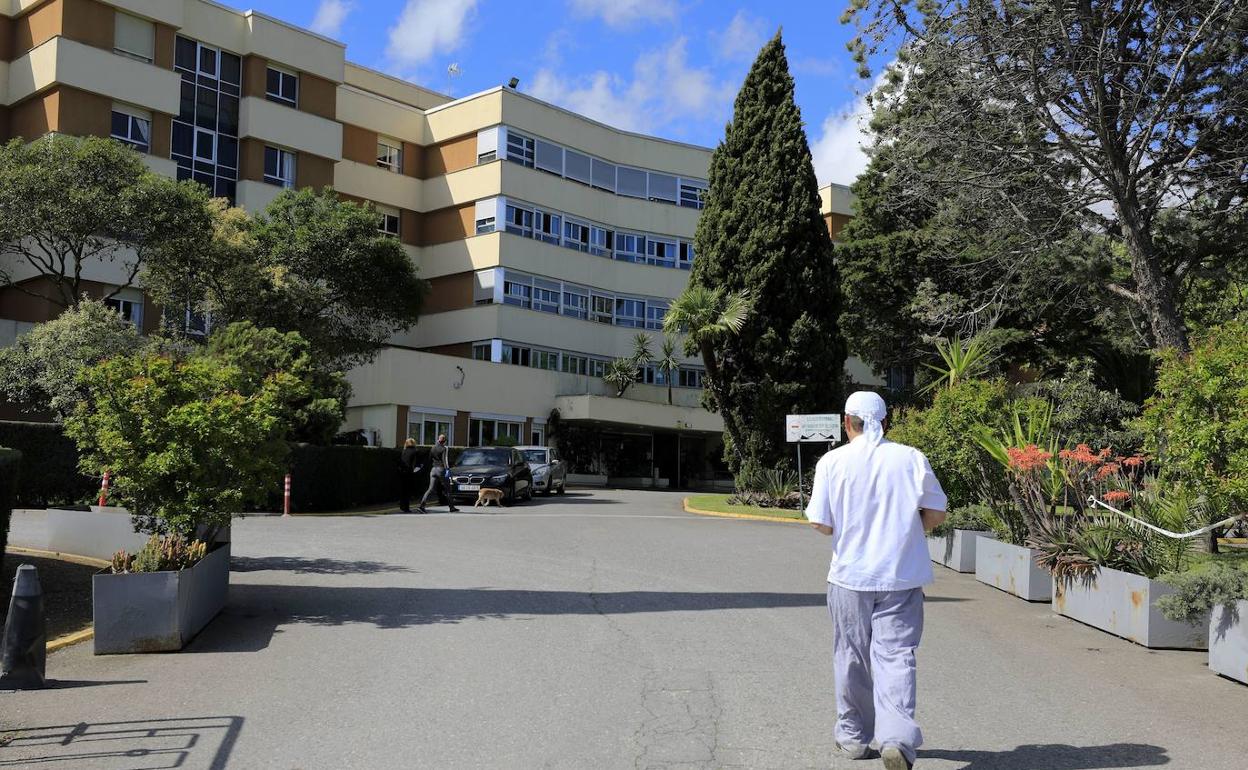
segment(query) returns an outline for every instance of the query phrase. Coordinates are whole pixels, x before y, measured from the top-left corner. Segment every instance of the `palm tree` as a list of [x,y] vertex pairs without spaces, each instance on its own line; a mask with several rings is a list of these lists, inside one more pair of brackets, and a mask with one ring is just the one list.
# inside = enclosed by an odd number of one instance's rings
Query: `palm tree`
[[691,284],[670,306],[663,323],[665,334],[685,334],[685,351],[687,355],[700,354],[706,370],[705,385],[724,420],[725,429],[734,451],[739,453],[739,436],[734,415],[727,407],[725,384],[721,379],[715,345],[723,338],[739,333],[751,311],[752,301],[748,292],[734,293]]
[[659,354],[653,362],[658,372],[662,374],[667,384],[667,399],[670,406],[673,402],[673,380],[677,376],[680,364],[680,360],[677,354],[677,342],[672,336],[665,336]]
[[652,362],[654,357],[650,349],[650,336],[644,333],[637,333],[633,340],[634,351],[630,356],[614,359],[608,364],[607,369],[603,376],[604,380],[616,388],[616,397],[622,397],[627,388],[639,380],[642,367]]

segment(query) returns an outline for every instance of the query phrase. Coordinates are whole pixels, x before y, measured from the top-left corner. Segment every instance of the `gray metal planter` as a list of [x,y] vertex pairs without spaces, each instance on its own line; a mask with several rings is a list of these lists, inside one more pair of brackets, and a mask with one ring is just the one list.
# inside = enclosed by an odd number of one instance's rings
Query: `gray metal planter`
[[1028,601],[1049,601],[1052,597],[1052,579],[1048,571],[1035,564],[1035,550],[989,538],[980,540],[976,547],[975,576],[977,580]]
[[1161,582],[1138,575],[1108,568],[1099,568],[1093,578],[1087,581],[1054,581],[1053,609],[1057,613],[1150,648],[1203,650],[1208,648],[1208,633],[1203,623],[1195,627],[1166,619],[1154,604],[1160,597],[1174,593],[1175,589]]
[[224,606],[228,594],[230,547],[227,543],[218,546],[192,567],[179,571],[120,574],[99,573],[93,577],[94,653],[101,654],[176,651],[182,649]]
[[1248,684],[1248,601],[1241,600],[1236,603],[1234,613],[1228,613],[1222,605],[1214,607],[1211,615],[1209,629],[1209,667],[1218,674]]
[[141,549],[150,536],[146,534],[135,533],[130,512],[126,508],[91,506],[91,510],[49,509],[46,514],[47,539],[46,550],[107,560],[117,551],[123,549],[133,553]]
[[996,539],[996,534],[992,532],[956,529],[944,536],[929,536],[927,539],[929,554],[932,561],[961,573],[973,573],[976,568],[976,544],[981,538]]

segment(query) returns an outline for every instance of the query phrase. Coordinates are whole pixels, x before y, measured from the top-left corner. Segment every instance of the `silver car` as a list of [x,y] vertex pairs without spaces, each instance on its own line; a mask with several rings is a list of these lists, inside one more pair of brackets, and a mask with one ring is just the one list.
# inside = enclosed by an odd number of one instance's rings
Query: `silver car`
[[564,494],[566,490],[566,465],[555,448],[536,446],[520,446],[515,448],[521,453],[531,470],[534,491],[549,495],[553,493]]

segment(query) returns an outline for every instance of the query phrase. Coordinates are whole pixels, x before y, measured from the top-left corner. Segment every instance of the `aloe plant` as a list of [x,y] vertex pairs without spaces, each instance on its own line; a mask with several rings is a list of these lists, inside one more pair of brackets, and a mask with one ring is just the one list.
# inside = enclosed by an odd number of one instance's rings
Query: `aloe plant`
[[926,367],[937,373],[937,378],[919,390],[919,394],[925,394],[944,387],[952,387],[959,382],[982,375],[997,358],[995,346],[982,334],[964,340],[959,333],[950,339],[941,339],[936,341],[936,351],[942,360],[942,365],[924,363]]

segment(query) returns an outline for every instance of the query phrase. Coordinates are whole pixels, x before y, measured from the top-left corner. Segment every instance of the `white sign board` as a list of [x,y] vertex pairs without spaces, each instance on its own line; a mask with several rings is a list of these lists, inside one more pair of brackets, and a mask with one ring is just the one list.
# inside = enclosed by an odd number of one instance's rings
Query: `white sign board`
[[786,419],[786,439],[789,443],[804,442],[839,442],[841,438],[841,414],[815,414],[813,415],[788,415]]

